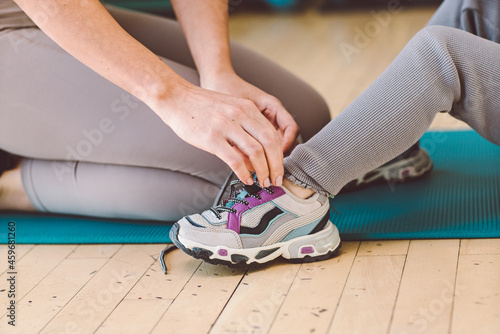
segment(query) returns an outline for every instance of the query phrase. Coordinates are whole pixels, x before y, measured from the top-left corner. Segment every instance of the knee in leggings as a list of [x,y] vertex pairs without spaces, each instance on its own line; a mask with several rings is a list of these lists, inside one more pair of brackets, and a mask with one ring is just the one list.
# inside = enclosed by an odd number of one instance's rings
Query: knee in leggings
[[455,55],[457,51],[455,40],[457,40],[456,35],[463,32],[457,29],[444,26],[427,26],[418,32],[407,45],[409,51],[413,56],[417,54],[417,61],[413,57],[414,65],[419,67],[419,70],[426,70],[431,74],[440,73],[440,84],[451,89],[457,94],[459,79],[457,67],[455,61]]
[[413,38],[410,43],[416,44],[417,47],[427,49],[431,49],[439,52],[448,51],[449,45],[450,36],[457,29],[444,26],[435,25],[433,26],[427,26],[420,30]]

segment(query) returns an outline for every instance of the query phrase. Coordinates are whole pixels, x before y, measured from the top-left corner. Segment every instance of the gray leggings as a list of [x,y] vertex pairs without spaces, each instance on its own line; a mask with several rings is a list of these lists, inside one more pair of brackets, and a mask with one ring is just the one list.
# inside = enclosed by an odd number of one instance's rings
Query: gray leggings
[[438,112],[446,112],[468,124],[487,140],[500,145],[500,43],[500,2],[493,0],[446,0],[425,28],[413,38],[383,74],[353,102],[307,143],[299,145],[285,161],[285,167],[288,177],[294,182],[326,194],[335,195],[347,183],[399,155],[417,141],[428,128]]
[[[119,218],[174,220],[186,214],[197,212],[210,206],[230,169],[217,157],[186,144],[144,104],[98,75],[74,59],[37,28],[0,30],[0,149],[28,158],[22,162],[22,178],[27,195],[36,209],[42,211]],[[246,80],[280,99],[299,124],[303,138],[307,140],[330,121],[329,110],[323,98],[307,84],[268,60],[234,43],[232,49],[233,64],[237,73]],[[199,77],[181,29],[176,22],[160,17],[110,7],[109,11],[126,31],[158,55],[180,75],[195,84],[199,84]]]

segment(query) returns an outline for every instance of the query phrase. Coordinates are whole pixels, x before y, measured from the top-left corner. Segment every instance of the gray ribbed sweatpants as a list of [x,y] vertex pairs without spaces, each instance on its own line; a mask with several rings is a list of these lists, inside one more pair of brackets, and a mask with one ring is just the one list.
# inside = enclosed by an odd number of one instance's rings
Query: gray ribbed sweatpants
[[438,112],[446,112],[468,124],[482,136],[492,142],[500,145],[500,43],[500,2],[492,0],[446,0],[425,28],[412,39],[383,74],[343,111],[308,142],[297,147],[285,161],[285,167],[288,177],[294,182],[326,194],[335,195],[349,181],[359,177],[402,153],[418,140],[429,127]]
[[[145,105],[118,87],[104,79],[66,53],[38,28],[0,30],[0,148],[26,158],[22,164],[22,177],[26,192],[35,208],[40,211],[118,218],[129,218],[175,220],[186,214],[206,209],[211,205],[230,170],[221,160],[184,142]],[[307,84],[272,62],[239,45],[232,44],[232,54],[235,70],[241,77],[280,99],[299,125],[303,139],[309,139],[330,121],[329,109],[323,98]],[[109,7],[109,11],[126,31],[158,55],[181,76],[198,85],[199,78],[185,39],[177,22],[156,16]]]

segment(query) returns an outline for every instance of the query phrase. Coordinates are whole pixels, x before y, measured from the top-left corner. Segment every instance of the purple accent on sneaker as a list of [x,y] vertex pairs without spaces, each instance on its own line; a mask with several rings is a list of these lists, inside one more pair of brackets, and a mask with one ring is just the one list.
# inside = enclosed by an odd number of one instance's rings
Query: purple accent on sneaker
[[275,192],[272,195],[263,189],[258,192],[261,198],[260,200],[253,197],[248,197],[244,199],[250,204],[248,205],[241,203],[235,204],[232,208],[236,210],[236,213],[228,213],[228,221],[227,228],[232,230],[239,234],[240,232],[241,221],[241,217],[242,213],[252,208],[268,202],[281,196],[285,194],[285,191],[281,187],[271,186],[270,188]]
[[225,249],[219,249],[218,252],[219,255],[222,256],[226,256],[228,255],[228,251]]
[[315,252],[313,251],[315,251],[313,247],[309,246],[307,247],[305,247],[301,249],[301,253],[304,254],[310,254]]

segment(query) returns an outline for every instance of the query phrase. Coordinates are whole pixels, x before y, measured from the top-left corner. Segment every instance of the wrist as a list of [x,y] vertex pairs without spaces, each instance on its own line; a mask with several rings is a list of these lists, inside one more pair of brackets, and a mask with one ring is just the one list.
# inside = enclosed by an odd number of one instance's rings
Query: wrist
[[183,97],[187,95],[191,89],[198,87],[196,86],[182,79],[182,80],[177,81],[173,84],[166,84],[149,93],[149,97],[147,101],[142,100],[168,125],[171,126],[170,122],[171,116],[179,110],[177,107],[178,101],[182,101]]
[[205,70],[199,70],[200,78],[200,85],[203,87],[212,83],[228,79],[226,78],[231,77],[238,76],[230,64],[229,66],[225,66],[217,68],[218,67],[213,67],[209,69]]

